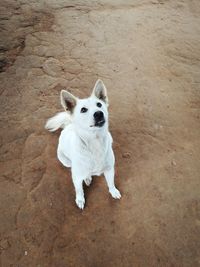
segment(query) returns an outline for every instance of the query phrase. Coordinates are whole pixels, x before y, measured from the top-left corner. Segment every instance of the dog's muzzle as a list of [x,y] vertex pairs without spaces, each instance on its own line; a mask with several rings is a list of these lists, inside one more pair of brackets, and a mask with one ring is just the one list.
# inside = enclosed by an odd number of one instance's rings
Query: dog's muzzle
[[95,123],[94,126],[98,127],[102,127],[105,123],[104,113],[102,111],[98,111],[94,113],[94,119]]

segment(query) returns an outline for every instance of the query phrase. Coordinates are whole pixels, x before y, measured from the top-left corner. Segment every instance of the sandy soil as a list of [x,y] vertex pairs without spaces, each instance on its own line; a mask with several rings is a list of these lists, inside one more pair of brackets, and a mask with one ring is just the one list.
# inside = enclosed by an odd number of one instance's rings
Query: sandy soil
[[[87,1],[53,0],[48,1],[4,0],[1,4],[0,81],[0,145],[1,153],[0,168],[1,172],[0,185],[0,267],[92,267],[181,266],[200,266],[200,128],[199,122],[200,114],[200,0],[134,0],[130,1],[114,0]],[[103,177],[95,178],[90,188],[86,190],[86,209],[82,212],[75,206],[74,193],[69,170],[63,168],[56,158],[56,147],[59,133],[51,134],[44,130],[45,120],[61,109],[59,101],[59,93],[62,88],[70,88],[75,95],[82,97],[88,96],[98,76],[104,81],[108,89],[110,101],[110,127],[114,140],[114,148],[116,156],[116,183],[123,195],[120,201],[113,200],[109,195]]]

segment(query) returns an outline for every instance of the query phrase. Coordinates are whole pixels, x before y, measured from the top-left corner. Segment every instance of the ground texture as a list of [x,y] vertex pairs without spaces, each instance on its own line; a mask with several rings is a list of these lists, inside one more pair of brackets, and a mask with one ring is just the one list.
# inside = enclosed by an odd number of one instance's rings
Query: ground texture
[[[85,1],[55,0],[31,1],[25,0],[11,1],[5,0],[1,2],[0,79],[0,148],[1,152],[0,169],[0,267],[103,267],[162,266],[200,266],[200,111],[200,0],[134,0],[130,1],[114,0]],[[44,123],[47,118],[62,110],[59,101],[59,91],[64,88],[70,88],[71,92],[80,97],[88,96],[97,78],[101,78],[108,88],[110,103],[110,127],[114,140],[114,149],[116,156],[116,183],[122,194],[121,201],[113,200],[109,195],[103,177],[97,177],[86,191],[86,207],[82,213],[75,205],[74,193],[69,170],[63,168],[56,158],[56,149],[59,133],[51,134],[44,130]]]

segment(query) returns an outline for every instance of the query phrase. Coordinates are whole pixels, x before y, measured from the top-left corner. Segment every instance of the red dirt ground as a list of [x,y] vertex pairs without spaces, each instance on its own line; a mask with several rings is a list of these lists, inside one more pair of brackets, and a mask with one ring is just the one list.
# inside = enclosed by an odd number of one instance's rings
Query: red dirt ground
[[[0,22],[1,26],[0,57],[1,78],[0,89],[0,148],[1,152],[0,171],[0,267],[113,267],[200,266],[200,129],[199,125],[200,111],[200,2],[196,0],[127,0],[73,1],[68,0],[32,1],[23,0],[17,1],[5,0],[1,3]],[[88,96],[97,78],[101,78],[107,86],[110,100],[110,127],[114,140],[114,149],[116,157],[116,183],[122,194],[122,200],[114,201],[109,195],[103,177],[97,177],[86,191],[86,207],[82,213],[75,205],[74,190],[70,176],[70,171],[61,166],[56,157],[56,149],[59,133],[51,134],[44,130],[45,120],[60,110],[59,93],[62,88],[70,88],[72,93],[81,97]]]

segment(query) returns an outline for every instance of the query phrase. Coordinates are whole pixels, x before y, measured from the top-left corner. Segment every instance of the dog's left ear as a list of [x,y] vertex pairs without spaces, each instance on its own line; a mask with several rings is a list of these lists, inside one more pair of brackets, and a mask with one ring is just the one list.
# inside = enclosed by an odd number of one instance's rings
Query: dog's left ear
[[103,101],[108,105],[107,89],[106,88],[103,82],[99,79],[98,79],[95,84],[92,94],[93,95],[97,97],[99,99]]
[[77,98],[67,91],[65,90],[61,90],[60,99],[61,97],[61,104],[65,110],[70,112],[72,114],[77,102]]

